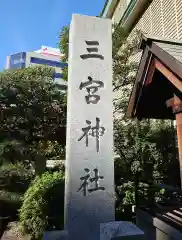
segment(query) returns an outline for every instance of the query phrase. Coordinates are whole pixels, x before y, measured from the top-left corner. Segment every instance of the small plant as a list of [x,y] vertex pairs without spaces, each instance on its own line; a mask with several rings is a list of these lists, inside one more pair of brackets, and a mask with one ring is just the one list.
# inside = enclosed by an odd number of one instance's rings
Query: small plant
[[33,177],[33,171],[23,164],[19,162],[15,163],[17,164],[8,163],[10,164],[4,164],[1,166],[0,167],[0,177],[6,177],[11,178],[17,176],[15,177],[20,177],[22,179],[29,179]]
[[[28,189],[30,182],[33,178],[34,174],[31,168],[30,170],[25,164],[19,162],[15,164],[10,163],[8,164],[4,164],[1,166],[0,167],[0,190],[3,190],[11,192],[19,193],[23,193]],[[0,198],[1,200],[1,196],[0,194]]]
[[10,192],[4,190],[0,190],[0,199],[1,201],[12,202],[21,202],[22,198],[22,194],[18,193]]
[[[60,226],[63,218],[64,189],[64,188],[61,189],[60,186],[64,187],[64,178],[63,173],[59,172],[49,173],[47,172],[42,175],[36,177],[25,194],[23,199],[23,203],[20,212],[20,227],[24,234],[29,234],[32,239],[39,239],[42,237],[43,233],[46,229],[50,228],[50,221],[54,225],[57,221]],[[62,213],[58,208],[57,213],[57,219],[52,220],[51,212],[57,212],[49,210],[51,208],[55,209],[56,207],[60,208],[60,204],[62,208]],[[57,186],[60,188],[57,188],[57,192],[52,190]],[[60,197],[59,191],[62,193],[62,199],[59,199]],[[56,198],[57,202],[52,200]],[[54,202],[54,204],[50,204],[50,202]],[[62,215],[60,220],[59,216]],[[54,228],[54,226],[51,227]]]
[[163,188],[155,192],[155,202],[157,202],[155,203],[162,202],[165,192],[165,189]]
[[129,181],[129,182],[123,184],[123,190],[125,194],[124,198],[123,199],[123,204],[126,205],[131,204],[135,204],[135,188],[133,183]]

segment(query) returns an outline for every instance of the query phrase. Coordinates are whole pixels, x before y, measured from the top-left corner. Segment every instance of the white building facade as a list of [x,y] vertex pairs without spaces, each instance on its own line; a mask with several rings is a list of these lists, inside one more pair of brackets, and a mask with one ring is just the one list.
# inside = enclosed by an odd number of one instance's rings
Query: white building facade
[[58,49],[42,46],[40,50],[28,52],[22,52],[14,54],[11,55],[7,57],[7,60],[6,69],[11,69],[24,68],[33,66],[38,65],[46,65],[54,68],[54,76],[55,82],[59,83],[63,88],[64,89],[66,89],[67,84],[66,83],[62,78],[63,77],[62,72],[64,67],[67,67],[67,63],[65,63],[61,62],[61,55]]

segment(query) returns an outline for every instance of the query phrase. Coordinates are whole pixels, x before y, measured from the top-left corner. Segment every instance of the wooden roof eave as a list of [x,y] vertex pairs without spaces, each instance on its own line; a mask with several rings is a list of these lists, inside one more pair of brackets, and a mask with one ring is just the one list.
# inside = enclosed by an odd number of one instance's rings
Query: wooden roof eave
[[134,112],[138,97],[137,99],[138,94],[139,95],[141,83],[141,80],[143,76],[144,72],[144,70],[147,66],[149,62],[150,58],[150,51],[149,47],[146,47],[142,55],[141,61],[140,62],[139,67],[133,87],[130,97],[129,103],[126,115],[129,118],[133,118],[135,117],[135,113]]
[[167,52],[163,50],[163,49],[158,46],[153,42],[151,45],[150,50],[154,56],[155,55],[169,70],[170,70],[181,79],[182,79],[182,63],[175,58]]
[[135,115],[137,103],[141,92],[142,90],[144,80],[145,82],[145,77],[147,73],[148,68],[150,64],[150,62],[151,56],[155,56],[158,60],[162,62],[167,68],[181,79],[182,79],[182,63],[176,59],[171,55],[155,44],[155,42],[149,41],[144,40],[146,39],[142,39],[145,41],[141,41],[140,48],[144,49],[143,50],[143,53],[142,58],[140,62],[139,67],[134,84],[130,98],[126,115],[129,118],[134,118],[137,116]]

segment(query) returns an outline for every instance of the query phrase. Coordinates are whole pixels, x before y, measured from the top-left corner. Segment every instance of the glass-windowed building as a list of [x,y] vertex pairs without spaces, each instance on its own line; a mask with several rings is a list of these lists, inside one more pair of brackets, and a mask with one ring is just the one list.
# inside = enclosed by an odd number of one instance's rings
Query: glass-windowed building
[[7,60],[6,69],[11,69],[24,68],[36,65],[47,65],[54,68],[55,69],[54,76],[55,81],[61,85],[62,85],[63,89],[66,89],[66,82],[61,78],[63,77],[62,72],[63,68],[67,66],[67,63],[65,63],[61,62],[61,54],[60,54],[58,49],[41,46],[43,47],[39,50],[30,52],[22,52],[14,54],[13,54],[7,57]]

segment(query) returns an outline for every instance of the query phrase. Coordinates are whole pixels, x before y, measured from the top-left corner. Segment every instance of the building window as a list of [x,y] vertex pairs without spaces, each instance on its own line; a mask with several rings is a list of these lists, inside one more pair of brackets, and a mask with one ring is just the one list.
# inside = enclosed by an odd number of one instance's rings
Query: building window
[[54,73],[54,78],[63,78],[63,74],[59,73]]
[[25,52],[21,52],[21,53],[14,54],[10,56],[10,64],[9,68],[12,69],[24,68],[25,66],[26,54]]
[[52,66],[52,67],[56,67],[63,68],[67,66],[67,63],[64,63],[56,61],[44,59],[40,58],[32,57],[30,59],[30,63],[45,65]]

